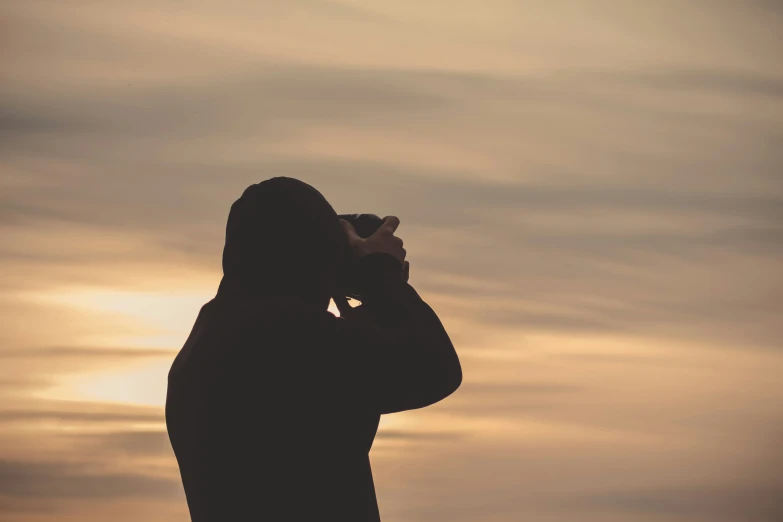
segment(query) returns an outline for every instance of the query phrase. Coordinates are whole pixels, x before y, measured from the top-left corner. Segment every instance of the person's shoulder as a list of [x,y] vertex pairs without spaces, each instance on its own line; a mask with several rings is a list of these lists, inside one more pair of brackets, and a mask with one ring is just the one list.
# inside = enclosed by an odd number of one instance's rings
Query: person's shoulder
[[252,331],[261,337],[276,336],[284,336],[294,339],[304,339],[313,335],[327,336],[338,328],[338,318],[326,309],[294,302],[282,302],[253,303],[226,311],[221,320],[224,329],[238,331]]

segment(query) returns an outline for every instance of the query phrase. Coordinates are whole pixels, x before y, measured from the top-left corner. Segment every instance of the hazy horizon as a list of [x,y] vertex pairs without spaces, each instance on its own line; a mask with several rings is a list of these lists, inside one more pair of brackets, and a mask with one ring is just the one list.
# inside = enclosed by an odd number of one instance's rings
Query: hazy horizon
[[248,185],[275,176],[293,176],[317,187],[338,211],[397,215],[411,265],[411,283],[442,317],[463,361],[464,385],[456,394],[432,408],[384,417],[371,456],[382,519],[386,522],[648,522],[770,522],[783,518],[781,340],[783,233],[783,4],[763,0],[478,2],[277,1],[5,1],[0,12],[0,521],[188,521],[185,500],[163,418],[167,371],[199,310],[217,289],[225,223],[230,205]]

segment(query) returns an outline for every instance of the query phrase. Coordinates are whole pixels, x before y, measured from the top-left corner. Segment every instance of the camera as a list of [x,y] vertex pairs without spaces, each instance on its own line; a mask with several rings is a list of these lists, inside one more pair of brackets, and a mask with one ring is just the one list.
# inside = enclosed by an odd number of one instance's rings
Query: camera
[[[356,275],[355,264],[356,260],[350,254],[345,257],[350,260],[341,267],[338,272],[337,283],[337,295],[353,299],[361,300]],[[352,225],[356,231],[357,235],[363,238],[368,238],[382,225],[383,219],[376,215],[372,214],[344,214],[337,217],[346,221]]]

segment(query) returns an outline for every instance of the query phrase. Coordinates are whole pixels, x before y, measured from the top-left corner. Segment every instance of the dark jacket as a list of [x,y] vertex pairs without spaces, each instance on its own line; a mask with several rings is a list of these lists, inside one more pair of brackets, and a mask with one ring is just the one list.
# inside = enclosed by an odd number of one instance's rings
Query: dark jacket
[[461,368],[454,348],[435,313],[401,277],[400,261],[387,254],[372,254],[361,259],[357,268],[362,287],[363,303],[350,318],[337,318],[328,311],[320,296],[285,291],[286,285],[269,283],[266,292],[245,292],[241,284],[228,284],[225,278],[215,298],[202,307],[191,333],[170,370],[166,408],[167,429],[179,464],[192,522],[253,521],[321,521],[362,522],[379,520],[368,452],[371,448],[381,414],[424,407],[445,398],[461,384]]

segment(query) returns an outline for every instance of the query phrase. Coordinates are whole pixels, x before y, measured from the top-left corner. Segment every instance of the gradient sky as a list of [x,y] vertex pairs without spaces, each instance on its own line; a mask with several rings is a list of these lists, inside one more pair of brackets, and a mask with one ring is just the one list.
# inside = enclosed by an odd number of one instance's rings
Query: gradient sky
[[461,355],[466,379],[458,393],[432,408],[384,417],[372,456],[382,517],[387,522],[633,521],[764,522],[783,519],[783,455],[782,321],[783,303],[783,4],[775,0],[354,1],[141,0],[132,2],[16,0],[0,5],[0,520],[9,522],[94,521],[186,522],[185,501],[163,420],[166,374],[200,307],[217,289],[225,221],[231,204],[248,184],[282,174],[316,185],[339,211],[398,215],[411,263],[411,282],[440,314]]

